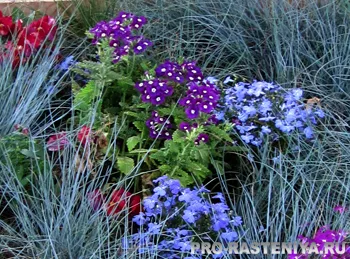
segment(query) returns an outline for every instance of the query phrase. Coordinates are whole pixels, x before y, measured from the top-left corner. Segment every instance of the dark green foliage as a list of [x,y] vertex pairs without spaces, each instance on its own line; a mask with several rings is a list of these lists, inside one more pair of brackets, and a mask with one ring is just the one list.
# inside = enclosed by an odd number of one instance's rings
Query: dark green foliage
[[0,166],[1,170],[6,170],[11,171],[16,173],[15,177],[17,178],[18,182],[24,186],[24,187],[28,185],[35,177],[39,173],[44,169],[45,161],[45,154],[43,145],[37,143],[34,139],[19,132],[15,132],[5,137],[0,138]]

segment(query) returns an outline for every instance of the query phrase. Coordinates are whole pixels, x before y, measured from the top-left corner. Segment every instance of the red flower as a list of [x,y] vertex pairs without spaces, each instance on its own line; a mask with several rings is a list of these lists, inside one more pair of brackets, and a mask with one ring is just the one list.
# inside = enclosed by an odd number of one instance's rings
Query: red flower
[[67,145],[69,142],[67,138],[66,137],[66,133],[59,133],[52,136],[51,135],[49,139],[47,142],[48,150],[51,151],[56,151],[64,149],[65,145]]
[[138,195],[134,195],[129,192],[128,192],[123,189],[113,191],[110,201],[107,205],[107,215],[112,216],[110,215],[115,215],[125,210],[126,211],[128,212],[129,217],[131,217],[140,213],[141,211],[141,197]]
[[84,145],[86,145],[86,143],[90,142],[91,138],[91,129],[87,126],[83,126],[79,132],[78,131],[78,136],[77,136],[79,141]]
[[13,23],[12,21],[12,17],[10,16],[3,16],[3,14],[0,10],[0,35],[3,36],[7,36],[11,31],[11,27]]
[[12,34],[17,34],[23,30],[23,22],[20,18],[20,20],[18,20],[14,23],[12,24],[10,29]]
[[57,32],[57,28],[55,19],[49,16],[45,16],[38,20],[34,21],[29,25],[27,27],[23,27],[23,20],[17,20],[14,24],[12,21],[12,17],[4,16],[0,10],[0,36],[5,36],[11,34],[16,36],[5,44],[6,51],[4,53],[0,53],[0,62],[6,59],[10,59],[12,62],[12,67],[15,68],[22,63],[27,61],[31,54],[42,46],[45,40],[46,39],[53,40]]
[[49,16],[45,16],[40,19],[32,22],[28,27],[28,34],[31,35],[35,35],[36,39],[41,42],[45,40],[47,36],[50,41],[52,41],[56,35],[57,29],[56,23],[55,19]]

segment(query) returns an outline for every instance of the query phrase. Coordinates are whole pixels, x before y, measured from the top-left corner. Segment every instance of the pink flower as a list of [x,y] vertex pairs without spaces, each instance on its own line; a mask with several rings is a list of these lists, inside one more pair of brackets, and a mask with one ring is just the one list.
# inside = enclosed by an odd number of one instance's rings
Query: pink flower
[[340,205],[336,205],[338,206],[335,206],[333,210],[336,212],[343,213],[349,209],[345,207]]
[[69,143],[68,139],[66,137],[66,133],[59,133],[52,136],[51,135],[49,139],[47,142],[48,150],[50,151],[54,151],[63,150],[65,146]]
[[90,142],[91,138],[91,129],[87,126],[83,126],[79,132],[78,131],[78,135],[77,137],[80,142],[84,145],[89,142]]
[[97,189],[93,191],[88,193],[87,196],[87,198],[90,204],[94,211],[98,211],[101,208],[105,201],[104,198],[104,196],[101,190],[99,189]]
[[22,130],[22,134],[27,135],[29,134],[29,129],[27,128],[23,128]]

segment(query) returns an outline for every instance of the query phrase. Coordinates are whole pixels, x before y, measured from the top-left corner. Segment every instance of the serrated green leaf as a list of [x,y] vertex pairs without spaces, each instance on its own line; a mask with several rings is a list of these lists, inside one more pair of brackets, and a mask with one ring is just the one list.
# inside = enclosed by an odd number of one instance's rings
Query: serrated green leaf
[[145,123],[140,121],[134,121],[133,124],[141,133],[146,127]]
[[76,109],[82,111],[86,111],[90,109],[92,101],[93,101],[96,96],[96,90],[95,85],[93,81],[90,81],[84,88],[80,89],[80,91],[75,95],[74,100],[74,104]]
[[207,163],[209,161],[209,157],[210,153],[208,147],[205,145],[199,145],[201,146],[196,146],[191,152],[191,157],[196,160],[201,161],[203,162],[201,163]]
[[178,143],[183,142],[186,135],[185,133],[179,130],[177,130],[173,133],[172,138],[173,141]]
[[201,179],[205,179],[206,178],[210,175],[211,175],[211,171],[205,166],[201,164],[193,162],[186,164],[186,166],[187,170],[192,173],[195,177],[197,177]]
[[117,165],[120,172],[126,175],[130,173],[134,168],[135,167],[133,159],[128,157],[117,157]]
[[151,105],[148,103],[142,103],[138,104],[135,106],[136,108],[145,109],[150,107]]
[[18,7],[14,7],[12,11],[12,14],[11,15],[14,20],[25,19],[26,17],[26,16],[23,11],[19,8]]
[[172,171],[172,167],[168,165],[162,165],[158,167],[160,168],[159,169],[162,174],[166,174],[171,172]]
[[164,162],[165,163],[166,161],[166,157],[167,159],[166,153],[164,151],[160,151],[160,149],[158,152],[154,153],[150,156],[150,158],[156,160],[160,162]]
[[216,126],[210,126],[207,128],[211,131],[212,135],[216,136],[218,139],[223,140],[230,142],[234,142],[233,141],[229,134],[223,130],[219,128]]
[[169,115],[172,113],[172,109],[170,108],[162,108],[158,109],[158,111],[162,116]]
[[177,169],[172,176],[180,181],[181,185],[187,187],[185,186],[192,185],[194,183],[194,179],[186,172],[180,169]]
[[114,81],[122,77],[123,76],[113,71],[108,71],[110,72],[107,72],[106,76],[108,80],[113,81]]
[[140,136],[134,136],[127,139],[127,145],[129,152],[133,150],[136,146],[138,144],[142,141],[141,140]]
[[130,86],[134,86],[134,83],[132,79],[128,77],[127,77],[122,76],[118,78],[118,80],[117,85],[124,90],[129,88]]

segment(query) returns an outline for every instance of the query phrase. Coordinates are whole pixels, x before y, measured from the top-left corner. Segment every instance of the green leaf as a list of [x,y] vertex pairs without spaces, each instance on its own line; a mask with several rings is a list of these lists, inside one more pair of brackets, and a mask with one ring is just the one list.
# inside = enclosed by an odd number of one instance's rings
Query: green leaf
[[186,164],[186,166],[187,170],[193,174],[194,176],[199,178],[200,179],[204,179],[211,175],[211,171],[208,168],[201,164],[193,162]]
[[225,140],[229,142],[233,142],[232,138],[231,138],[227,132],[223,130],[216,126],[209,126],[208,128],[212,133],[215,136],[219,139],[221,140]]
[[194,183],[194,179],[186,172],[180,169],[177,169],[173,175],[171,176],[178,179],[183,186],[193,185],[192,184]]
[[22,164],[17,164],[17,167],[15,164],[16,168],[16,173],[17,177],[19,180],[23,178],[24,174],[24,168]]
[[163,116],[170,115],[172,113],[172,109],[170,108],[162,108],[158,109],[158,112]]
[[219,172],[222,176],[224,173],[224,162],[222,161],[216,160],[212,160],[211,163],[214,167],[216,171],[217,172]]
[[12,14],[11,15],[14,20],[25,19],[26,17],[26,16],[23,11],[19,8],[18,7],[14,7],[12,11]]
[[125,112],[124,113],[124,114],[137,118],[139,118],[139,114],[135,112],[127,111]]
[[74,100],[74,104],[76,109],[82,111],[87,111],[90,109],[92,101],[93,101],[96,96],[97,93],[94,82],[92,81],[89,82],[89,83],[76,94]]
[[138,144],[142,141],[141,140],[140,136],[134,136],[127,139],[127,145],[129,152],[133,150],[136,146]]
[[107,107],[109,108],[105,108],[104,111],[106,113],[113,115],[117,115],[120,109],[117,107]]
[[159,171],[160,170],[162,174],[166,174],[171,172],[172,171],[172,167],[168,165],[162,165],[159,167]]
[[166,153],[164,151],[160,151],[160,149],[158,152],[154,153],[150,156],[150,158],[156,160],[160,162],[164,162],[165,163],[167,158]]
[[129,88],[130,86],[134,86],[134,83],[132,79],[131,78],[122,76],[123,77],[119,77],[118,80],[117,85],[124,90]]
[[151,105],[148,103],[139,103],[141,104],[137,104],[136,107],[136,108],[145,109],[150,108]]
[[176,155],[180,153],[180,149],[183,150],[182,145],[183,147],[182,143],[178,143],[173,141],[174,140],[167,140],[165,144],[166,149],[168,153]]
[[29,183],[30,177],[31,176],[26,176],[26,177],[19,179],[20,183],[24,186],[25,186]]
[[172,140],[175,142],[179,143],[183,142],[186,135],[185,133],[179,130],[177,130],[173,133],[172,138]]
[[145,153],[150,152],[148,153],[153,153],[159,151],[156,149],[150,149],[152,150],[146,149],[138,149],[134,150],[128,153],[132,154],[136,154]]
[[243,146],[231,146],[225,145],[227,146],[223,146],[217,147],[218,150],[228,152],[248,152],[249,150],[249,149]]
[[203,163],[207,163],[209,160],[209,155],[210,153],[208,147],[205,145],[200,145],[191,150],[191,156],[193,159],[201,161]]
[[27,157],[35,159],[39,159],[38,158],[35,153],[34,151],[26,149],[23,149],[19,152],[22,154]]
[[113,71],[108,71],[110,72],[107,72],[106,76],[108,80],[113,81],[114,81],[120,78],[121,77],[122,77],[121,75]]
[[138,121],[134,121],[133,124],[141,133],[145,128],[146,126],[144,122]]
[[130,173],[134,168],[135,167],[133,159],[128,157],[117,157],[117,165],[120,172],[126,175]]

